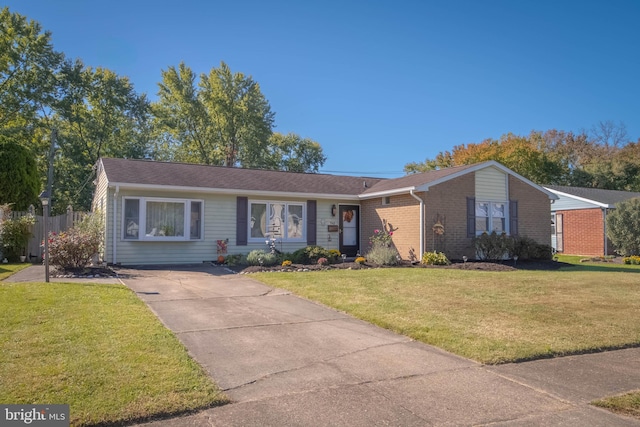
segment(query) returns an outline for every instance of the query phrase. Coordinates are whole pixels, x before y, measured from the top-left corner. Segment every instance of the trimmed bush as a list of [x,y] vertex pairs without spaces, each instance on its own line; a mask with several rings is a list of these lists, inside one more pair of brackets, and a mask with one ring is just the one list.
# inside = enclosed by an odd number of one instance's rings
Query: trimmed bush
[[606,217],[607,235],[615,247],[618,254],[626,256],[640,255],[640,198],[634,198],[616,204],[616,209],[611,211]]
[[10,262],[18,262],[20,255],[26,255],[26,249],[29,239],[32,235],[32,227],[35,223],[35,218],[31,215],[26,215],[16,219],[7,219],[2,222],[0,226],[0,240],[2,247],[2,253]]
[[425,252],[422,258],[421,263],[427,265],[449,265],[452,263],[448,259],[444,253],[440,252],[432,251],[434,252]]
[[331,257],[330,252],[326,249],[320,246],[309,246],[296,250],[292,255],[292,261],[297,264],[316,264],[320,258],[325,258],[330,259]]
[[272,266],[277,263],[277,259],[276,255],[266,251],[259,249],[257,249],[252,251],[247,255],[246,260],[249,265],[258,266]]
[[400,262],[398,251],[394,247],[389,247],[383,244],[374,244],[370,250],[366,254],[368,260],[373,263],[380,265],[398,265]]

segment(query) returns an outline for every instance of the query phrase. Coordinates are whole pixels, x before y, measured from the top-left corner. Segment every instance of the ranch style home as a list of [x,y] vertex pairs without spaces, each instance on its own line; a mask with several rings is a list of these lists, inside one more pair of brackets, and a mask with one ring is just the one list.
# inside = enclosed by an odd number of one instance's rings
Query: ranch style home
[[555,194],[559,198],[551,207],[552,235],[552,247],[559,253],[588,256],[600,256],[615,255],[615,248],[607,236],[606,221],[607,216],[617,203],[634,198],[640,197],[640,193],[623,191],[563,186],[545,186],[545,188]]
[[309,245],[317,245],[352,256],[367,253],[370,237],[377,230],[392,231],[393,244],[403,259],[419,260],[425,251],[443,251],[451,259],[476,258],[471,239],[481,233],[494,231],[529,237],[542,244],[551,244],[550,204],[558,196],[494,161],[431,171],[393,179],[298,173],[140,160],[103,158],[98,161],[92,210],[103,214],[105,222],[105,244],[101,258],[108,263],[121,265],[195,263],[216,260],[219,254],[245,254],[255,249],[268,250],[267,242],[273,241],[278,251],[291,252]]

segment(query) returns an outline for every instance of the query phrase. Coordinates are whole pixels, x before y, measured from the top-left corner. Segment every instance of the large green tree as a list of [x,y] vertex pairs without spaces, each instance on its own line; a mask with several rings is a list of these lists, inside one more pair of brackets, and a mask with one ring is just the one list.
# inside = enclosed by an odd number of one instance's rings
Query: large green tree
[[36,204],[38,200],[38,196],[41,186],[36,162],[28,149],[4,136],[0,135],[0,205],[7,204],[11,204],[12,210],[26,210],[30,204]]
[[308,138],[303,138],[294,133],[283,134],[275,132],[270,138],[267,152],[264,156],[264,160],[268,163],[268,168],[292,172],[308,172],[316,173],[326,160],[320,144]]
[[54,51],[49,32],[43,32],[41,27],[36,21],[31,21],[19,14],[11,12],[5,7],[0,10],[0,132],[6,133],[24,126],[25,122],[32,123],[36,119],[38,112],[49,105],[54,94],[56,81],[55,74],[63,59],[63,55]]
[[616,204],[616,209],[609,213],[606,219],[607,231],[607,235],[614,245],[617,252],[623,255],[640,255],[640,198],[634,198]]
[[156,128],[156,134],[160,143],[157,149],[157,157],[167,159],[215,165],[250,167],[264,167],[269,166],[264,157],[273,126],[274,115],[257,82],[241,73],[233,73],[223,61],[219,68],[212,68],[209,73],[200,75],[197,85],[195,73],[182,62],[177,68],[171,67],[162,72],[162,81],[159,85],[159,100],[153,106]]
[[86,67],[79,61],[65,63],[59,75],[61,83],[60,98],[54,106],[54,113],[47,119],[48,125],[59,130],[55,160],[54,197],[55,201],[54,209],[60,211],[70,205],[77,209],[88,209],[90,205],[95,164],[101,156],[133,158],[144,158],[149,152],[149,139],[147,122],[149,117],[149,104],[145,96],[137,94],[128,78],[122,77],[107,69]]

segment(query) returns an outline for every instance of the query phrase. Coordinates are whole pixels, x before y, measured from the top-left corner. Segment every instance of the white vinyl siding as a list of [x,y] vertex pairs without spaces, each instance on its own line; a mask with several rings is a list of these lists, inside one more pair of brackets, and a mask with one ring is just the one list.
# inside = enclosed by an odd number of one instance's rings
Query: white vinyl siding
[[484,200],[493,201],[503,201],[508,200],[508,194],[507,183],[508,175],[498,169],[492,167],[488,167],[475,172],[475,196],[478,201]]

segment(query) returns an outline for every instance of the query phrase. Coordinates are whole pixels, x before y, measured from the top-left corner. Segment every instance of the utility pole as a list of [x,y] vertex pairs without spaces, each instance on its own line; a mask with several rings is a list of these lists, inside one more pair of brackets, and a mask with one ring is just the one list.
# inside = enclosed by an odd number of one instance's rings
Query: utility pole
[[48,170],[47,187],[47,192],[50,198],[49,208],[49,212],[51,212],[53,205],[52,201],[53,201],[52,193],[53,173],[54,160],[57,138],[57,131],[54,127],[51,132],[51,141],[50,145]]

